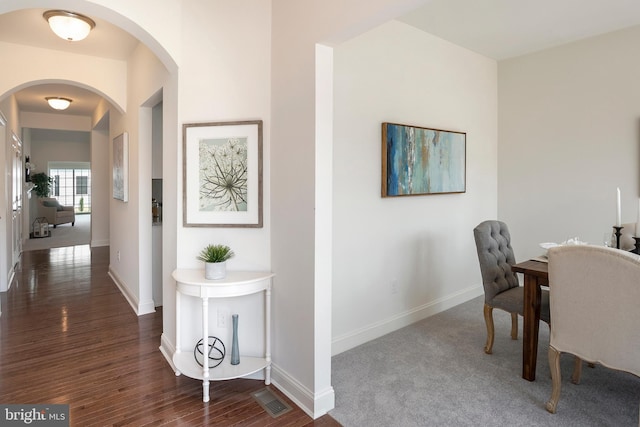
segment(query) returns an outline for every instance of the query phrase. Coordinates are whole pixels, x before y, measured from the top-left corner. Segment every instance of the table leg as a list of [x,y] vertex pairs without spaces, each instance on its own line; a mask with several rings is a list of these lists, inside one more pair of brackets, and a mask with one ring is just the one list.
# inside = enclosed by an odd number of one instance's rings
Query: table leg
[[209,316],[208,311],[208,298],[203,296],[202,301],[203,341],[203,402],[209,402],[210,398],[209,387],[210,378],[209,369],[209,362],[208,331]]
[[271,382],[271,284],[269,284],[265,291],[265,338],[266,336],[265,351],[266,366],[265,373],[265,384],[270,386]]
[[534,381],[535,377],[538,346],[538,337],[540,316],[541,294],[541,289],[536,276],[524,274],[524,314],[523,337],[523,370],[522,377],[530,381]]

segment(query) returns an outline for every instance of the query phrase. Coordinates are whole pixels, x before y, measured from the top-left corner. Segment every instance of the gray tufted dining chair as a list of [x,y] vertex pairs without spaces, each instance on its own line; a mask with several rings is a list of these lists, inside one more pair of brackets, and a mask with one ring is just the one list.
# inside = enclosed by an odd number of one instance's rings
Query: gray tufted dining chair
[[[518,315],[523,315],[523,306],[524,296],[523,287],[519,283],[516,273],[512,272],[511,267],[515,262],[515,256],[511,244],[511,237],[507,225],[503,222],[495,220],[489,220],[481,223],[474,228],[474,235],[481,273],[485,296],[484,315],[487,331],[487,340],[484,349],[485,353],[491,354],[494,341],[493,309],[497,308],[511,313],[512,321],[511,337],[515,340],[518,335]],[[549,294],[548,290],[542,290],[542,297],[540,318],[548,324],[550,320],[549,307]]]

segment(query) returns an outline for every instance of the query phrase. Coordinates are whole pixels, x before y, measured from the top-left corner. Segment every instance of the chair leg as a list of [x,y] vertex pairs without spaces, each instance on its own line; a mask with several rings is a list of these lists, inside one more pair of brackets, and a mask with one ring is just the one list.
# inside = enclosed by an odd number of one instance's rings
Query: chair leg
[[549,346],[549,350],[548,355],[552,379],[552,391],[550,399],[547,401],[546,406],[547,411],[551,413],[556,413],[557,404],[559,399],[561,388],[560,356],[560,352],[553,347]]
[[484,306],[484,315],[487,332],[487,339],[486,344],[484,350],[486,354],[492,354],[492,348],[494,341],[494,326],[492,314],[494,308],[486,304]]
[[514,341],[518,339],[518,314],[516,313],[511,313],[512,321],[511,337]]
[[573,356],[575,357],[574,362],[574,367],[571,379],[572,384],[579,384],[580,382],[581,373],[582,369],[582,360],[577,356]]

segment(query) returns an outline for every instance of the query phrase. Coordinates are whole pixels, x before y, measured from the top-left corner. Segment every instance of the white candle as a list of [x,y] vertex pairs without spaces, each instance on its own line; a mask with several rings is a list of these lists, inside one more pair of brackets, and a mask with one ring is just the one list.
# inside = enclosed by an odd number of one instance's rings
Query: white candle
[[616,222],[616,226],[619,227],[621,226],[621,195],[619,187],[617,189],[617,201]]
[[640,200],[639,198],[638,205],[638,212],[637,221],[635,227],[635,235],[636,237],[640,237]]

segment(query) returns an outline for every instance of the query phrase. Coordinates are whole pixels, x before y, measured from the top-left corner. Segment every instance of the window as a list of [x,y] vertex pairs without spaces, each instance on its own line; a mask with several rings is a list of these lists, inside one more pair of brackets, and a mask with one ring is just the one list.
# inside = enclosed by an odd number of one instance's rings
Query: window
[[50,171],[49,175],[53,178],[52,195],[57,198],[60,204],[67,206],[74,206],[76,213],[91,213],[91,170],[87,167],[75,167],[67,165],[55,165],[58,167],[50,167]]
[[76,194],[83,195],[89,194],[88,193],[88,176],[76,176]]

